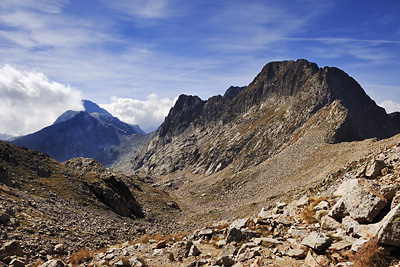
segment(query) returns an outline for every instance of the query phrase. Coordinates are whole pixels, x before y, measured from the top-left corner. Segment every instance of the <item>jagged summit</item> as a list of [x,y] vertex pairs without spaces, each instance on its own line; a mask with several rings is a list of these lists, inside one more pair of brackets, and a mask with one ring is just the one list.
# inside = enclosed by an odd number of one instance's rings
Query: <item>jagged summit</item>
[[324,142],[335,143],[346,141],[362,140],[368,138],[387,138],[400,132],[400,125],[396,124],[395,116],[390,116],[369,97],[355,80],[341,70],[333,67],[318,68],[317,64],[302,59],[295,61],[269,62],[249,85],[234,97],[213,96],[205,102],[195,96],[181,95],[159,129],[158,134],[149,144],[141,149],[131,160],[133,170],[146,173],[164,174],[189,168],[196,173],[214,173],[230,165],[233,170],[241,170],[258,164],[275,154],[286,146],[313,131],[324,131]]

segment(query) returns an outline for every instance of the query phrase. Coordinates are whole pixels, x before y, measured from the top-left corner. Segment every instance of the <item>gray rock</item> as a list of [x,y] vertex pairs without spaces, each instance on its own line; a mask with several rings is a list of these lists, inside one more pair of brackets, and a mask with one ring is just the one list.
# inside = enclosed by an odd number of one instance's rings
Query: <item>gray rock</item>
[[278,240],[273,238],[261,237],[259,238],[255,238],[253,241],[254,243],[258,245],[267,244],[282,244],[282,242]]
[[246,224],[249,219],[250,218],[242,218],[244,219],[240,219],[235,221],[230,225],[230,229],[235,228],[239,230],[246,227]]
[[200,251],[197,247],[198,246],[192,245],[189,251],[188,256],[196,256],[200,255],[201,252]]
[[368,164],[365,171],[365,176],[369,178],[374,178],[380,175],[381,170],[385,167],[385,165],[384,161],[372,159]]
[[67,266],[62,262],[64,261],[58,260],[50,260],[39,266],[40,267],[63,267]]
[[230,266],[234,264],[234,258],[238,250],[239,249],[231,244],[229,244],[225,246],[216,258],[214,264],[226,266]]
[[235,228],[231,228],[228,233],[226,240],[226,244],[233,242],[240,242],[243,240],[249,240],[253,238],[258,236],[258,233],[254,231],[247,229],[247,228],[239,230],[240,229]]
[[328,215],[337,220],[339,220],[348,214],[355,220],[361,223],[366,223],[371,222],[380,211],[386,206],[386,202],[378,196],[372,192],[368,190],[364,184],[368,184],[368,180],[364,179],[352,179],[349,184],[349,189],[347,193],[337,202]]
[[378,243],[382,245],[386,245],[400,247],[400,204],[399,204],[389,212],[384,218],[381,223],[381,227],[378,233]]
[[307,205],[309,201],[309,197],[306,195],[303,196],[303,197],[299,199],[296,203],[296,206],[299,207],[305,206]]
[[266,210],[263,207],[262,210],[258,213],[258,217],[261,219],[271,219],[275,217],[275,215],[273,215],[270,211]]
[[359,251],[364,244],[369,240],[365,239],[361,239],[361,238],[357,240],[352,244],[351,249],[351,250],[355,252]]
[[342,225],[334,219],[331,217],[326,215],[321,218],[321,229],[326,230],[336,230],[342,228]]
[[287,253],[288,256],[294,258],[298,259],[302,259],[305,258],[306,254],[304,250],[300,249],[290,249]]
[[330,238],[324,234],[316,232],[314,232],[302,240],[301,244],[309,247],[319,252],[326,248],[331,242],[332,241],[331,238]]

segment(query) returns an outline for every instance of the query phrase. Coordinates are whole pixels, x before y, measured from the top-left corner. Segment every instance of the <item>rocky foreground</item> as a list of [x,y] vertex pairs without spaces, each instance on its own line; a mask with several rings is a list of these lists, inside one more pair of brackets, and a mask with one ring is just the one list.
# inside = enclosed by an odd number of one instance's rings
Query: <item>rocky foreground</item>
[[[306,195],[289,203],[279,202],[271,209],[262,209],[258,214],[229,223],[224,222],[211,226],[207,226],[189,233],[177,233],[169,236],[144,234],[139,239],[131,240],[119,234],[131,229],[122,227],[115,230],[116,237],[131,241],[100,250],[88,250],[83,247],[79,252],[68,251],[63,243],[54,243],[50,251],[41,250],[40,261],[29,262],[29,247],[21,245],[21,236],[4,244],[0,251],[0,259],[3,265],[22,266],[29,263],[36,266],[101,266],[105,265],[122,266],[302,266],[400,266],[400,144],[392,147],[383,149],[381,153],[352,166],[348,166],[337,173],[337,177],[328,181],[318,194]],[[9,207],[4,207],[4,201],[0,218],[3,238],[7,230],[13,227],[17,222],[13,212]],[[38,231],[52,231],[51,225],[38,225]],[[101,229],[106,225],[97,225],[98,230],[97,234],[101,238]],[[32,243],[40,244],[40,234]],[[58,237],[64,234],[56,231],[53,236]]]

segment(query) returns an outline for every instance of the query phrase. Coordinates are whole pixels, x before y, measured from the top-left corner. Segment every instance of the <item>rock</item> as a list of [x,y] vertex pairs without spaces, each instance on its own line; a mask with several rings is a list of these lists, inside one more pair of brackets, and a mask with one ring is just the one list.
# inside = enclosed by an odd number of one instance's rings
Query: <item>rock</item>
[[236,247],[231,244],[227,244],[218,255],[215,260],[214,266],[216,263],[217,265],[230,266],[234,264],[234,258],[238,250],[237,247]]
[[181,241],[180,242],[176,242],[172,247],[172,252],[174,255],[175,259],[180,260],[184,259],[183,258],[188,256],[190,249],[193,244],[192,242],[188,241],[189,242]]
[[297,201],[295,205],[297,206],[295,207],[302,207],[307,205],[309,201],[309,197],[306,195],[305,195]]
[[331,244],[331,247],[330,245],[329,250],[333,250],[337,251],[346,249],[351,247],[352,245],[352,243],[345,241],[339,241],[339,242]]
[[228,233],[226,240],[226,244],[230,243],[234,241],[238,243],[242,241],[243,240],[249,240],[254,237],[256,237],[258,236],[257,232],[249,230],[247,228],[240,230],[236,228],[231,228]]
[[242,218],[244,219],[240,219],[235,221],[230,225],[230,229],[235,228],[239,230],[246,227],[246,224],[249,219],[250,218]]
[[64,261],[58,260],[50,260],[39,266],[40,267],[63,267],[67,266],[62,262]]
[[201,237],[206,236],[206,237],[210,237],[214,234],[214,230],[209,228],[204,228],[206,229],[201,229],[197,234],[197,236]]
[[337,267],[352,267],[354,264],[351,262],[341,262],[339,263],[338,263],[334,266]]
[[289,233],[293,238],[297,238],[302,239],[306,237],[310,232],[306,229],[301,228],[292,226],[288,231],[288,235]]
[[282,244],[282,242],[278,240],[273,238],[262,237],[260,238],[256,238],[252,241],[256,244],[259,245],[278,244]]
[[363,245],[367,242],[368,242],[368,239],[359,239],[357,240],[352,244],[351,249],[352,251],[356,252],[360,250]]
[[24,262],[21,261],[17,259],[13,259],[10,263],[9,266],[18,267],[23,267],[25,266]]
[[353,179],[349,184],[349,189],[347,193],[336,203],[328,215],[337,220],[339,220],[348,214],[355,220],[361,223],[366,223],[371,222],[380,211],[386,206],[386,202],[378,196],[372,192],[367,189],[364,185],[368,183],[368,181],[364,179]]
[[308,267],[315,267],[328,266],[329,262],[330,262],[328,258],[326,256],[320,255],[314,255],[309,251],[306,258],[305,257],[304,264]]
[[200,255],[200,250],[196,247],[198,246],[192,245],[189,251],[188,256],[196,256]]
[[279,209],[282,209],[287,206],[287,203],[284,202],[280,202],[280,201],[276,203],[276,207]]
[[328,246],[331,242],[332,241],[331,238],[330,238],[324,234],[316,232],[314,232],[302,240],[301,244],[309,247],[313,249],[318,252],[320,252]]
[[14,240],[15,241],[12,241],[6,242],[0,250],[0,260],[1,260],[8,256],[22,256],[24,255],[21,247],[19,242]]
[[298,259],[302,259],[305,258],[306,255],[304,250],[300,249],[290,249],[287,253],[288,256],[294,258]]
[[123,260],[119,260],[118,262],[114,263],[114,265],[112,266],[117,267],[121,267],[125,266]]
[[328,210],[329,206],[329,203],[326,201],[320,201],[314,208],[314,210],[318,211],[321,210]]
[[326,230],[336,230],[342,228],[342,225],[330,216],[326,215],[321,218],[321,229]]
[[258,217],[261,219],[271,219],[275,217],[275,215],[273,215],[270,211],[266,210],[263,207],[262,210],[258,213]]
[[380,223],[370,224],[360,224],[352,218],[348,216],[342,220],[342,225],[348,234],[351,234],[368,239],[371,238],[376,235],[380,227]]
[[387,245],[391,246],[400,247],[400,204],[399,204],[389,212],[384,218],[381,223],[381,228],[379,229],[378,236],[378,243],[382,245]]
[[342,182],[332,195],[332,197],[336,198],[337,197],[341,197],[347,193],[349,186],[349,184],[351,180],[344,180],[346,181]]
[[395,208],[399,203],[400,205],[400,189],[399,192],[398,190],[392,200],[391,206],[391,210]]
[[374,178],[381,174],[381,170],[385,167],[385,165],[384,161],[378,160],[373,159],[367,164],[365,172],[365,176],[369,178]]
[[167,244],[167,240],[162,240],[158,242],[155,246],[156,249],[160,249],[165,248]]
[[400,184],[391,184],[389,185],[384,185],[380,187],[380,191],[383,197],[388,200],[392,200],[393,198],[399,190],[400,188]]
[[347,215],[348,215],[348,213],[346,209],[345,203],[343,199],[344,198],[342,198],[338,200],[338,201],[332,208],[328,215],[337,221],[341,221],[341,219]]
[[63,254],[64,254],[65,249],[65,245],[61,243],[59,244],[57,244],[54,248],[54,252],[60,255]]

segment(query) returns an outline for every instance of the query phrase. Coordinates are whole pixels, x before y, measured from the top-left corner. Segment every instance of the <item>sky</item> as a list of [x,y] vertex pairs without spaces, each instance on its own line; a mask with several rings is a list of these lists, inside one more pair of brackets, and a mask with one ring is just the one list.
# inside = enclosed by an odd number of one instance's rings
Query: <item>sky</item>
[[159,0],[0,0],[0,133],[19,135],[31,133],[51,124],[65,111],[82,109],[80,99],[91,100],[126,122],[139,125],[142,129],[159,126],[180,94],[198,95],[202,100],[221,93],[232,85],[239,86],[248,85],[268,62],[304,58],[321,66],[336,66],[357,80],[371,98],[390,112],[400,109],[400,0],[368,0],[219,0],[215,1]]

